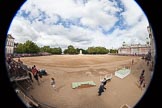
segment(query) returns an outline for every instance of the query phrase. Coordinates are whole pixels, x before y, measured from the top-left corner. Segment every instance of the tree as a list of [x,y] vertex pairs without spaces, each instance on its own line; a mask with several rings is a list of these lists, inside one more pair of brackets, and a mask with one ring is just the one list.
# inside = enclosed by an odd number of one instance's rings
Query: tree
[[59,48],[49,48],[51,49],[50,52],[50,53],[55,54],[62,54],[62,50],[59,46]]
[[110,49],[110,53],[118,53],[118,50],[114,49]]
[[18,43],[16,50],[15,48],[15,53],[24,53],[25,51],[25,49],[24,44],[20,43]]
[[64,50],[64,54],[77,54],[77,50],[71,45],[70,45],[67,47],[69,48]]
[[27,40],[29,41],[26,41],[23,45],[22,43],[18,43],[16,50],[15,48],[15,53],[37,53],[41,50],[40,49],[34,42]]
[[50,50],[50,46],[44,46],[40,48],[41,52],[48,52],[49,54]]
[[88,47],[87,51],[89,55],[90,54],[94,54],[95,50],[94,52],[94,47]]
[[24,44],[25,53],[38,53],[40,50],[38,46],[33,42],[28,40],[28,42],[27,40]]
[[87,50],[88,54],[106,54],[110,51],[104,47],[89,47]]

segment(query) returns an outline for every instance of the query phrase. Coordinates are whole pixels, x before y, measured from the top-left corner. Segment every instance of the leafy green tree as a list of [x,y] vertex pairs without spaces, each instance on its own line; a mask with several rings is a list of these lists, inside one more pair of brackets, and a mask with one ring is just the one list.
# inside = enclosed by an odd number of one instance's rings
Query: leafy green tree
[[62,49],[60,47],[56,48],[50,48],[50,46],[44,46],[40,48],[41,52],[47,52],[53,54],[62,54]]
[[110,49],[110,53],[118,53],[118,50],[114,49]]
[[44,46],[40,48],[41,52],[48,52],[49,54],[50,50],[50,46]]
[[66,49],[62,52],[64,52],[64,54],[68,54],[68,49]]
[[89,55],[90,54],[94,54],[95,50],[94,52],[94,47],[88,47],[87,51]]
[[59,46],[59,48],[49,48],[51,49],[50,52],[50,53],[55,54],[62,54],[62,50]]
[[20,43],[18,43],[16,50],[15,48],[15,53],[24,53],[25,51],[25,49],[24,44]]
[[33,42],[28,40],[29,41],[27,41],[24,43],[25,53],[38,53],[40,50],[38,46]]
[[77,48],[76,49],[76,54],[79,54],[81,49]]
[[110,51],[104,47],[89,47],[87,50],[88,54],[106,54]]
[[37,53],[41,50],[40,49],[34,42],[27,40],[29,41],[26,41],[23,45],[22,43],[18,43],[16,50],[15,48],[15,53]]
[[70,45],[67,47],[69,48],[64,50],[64,54],[77,54],[77,50],[73,47],[75,46]]
[[82,50],[82,54],[88,54],[87,50],[81,49]]

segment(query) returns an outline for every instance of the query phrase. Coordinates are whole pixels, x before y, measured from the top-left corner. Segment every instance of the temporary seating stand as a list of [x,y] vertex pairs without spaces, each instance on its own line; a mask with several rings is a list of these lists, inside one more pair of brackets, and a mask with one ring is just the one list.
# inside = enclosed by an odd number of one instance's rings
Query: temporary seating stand
[[96,86],[96,84],[92,81],[85,81],[83,82],[72,82],[72,87],[73,89],[78,88],[82,88]]
[[115,71],[115,76],[116,76],[122,79],[129,75],[131,71],[131,69],[126,68],[122,68],[122,69]]

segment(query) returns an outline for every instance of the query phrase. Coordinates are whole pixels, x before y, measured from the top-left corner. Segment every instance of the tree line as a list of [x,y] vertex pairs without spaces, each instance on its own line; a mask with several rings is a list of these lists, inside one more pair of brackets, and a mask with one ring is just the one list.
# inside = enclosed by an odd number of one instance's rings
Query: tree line
[[80,50],[82,50],[82,54],[101,54],[114,53],[118,53],[118,50],[114,49],[107,49],[104,47],[88,47],[88,49],[84,50],[86,49],[76,48],[72,45],[69,45],[67,48],[67,49],[62,50],[60,47],[56,48],[51,48],[50,46],[46,46],[40,47],[35,43],[29,40],[28,40],[24,43],[17,43],[17,46],[15,50],[15,53],[20,54],[26,53],[31,54],[36,54],[42,52],[46,52],[52,54],[59,54],[57,55],[62,54],[79,54],[80,52]]

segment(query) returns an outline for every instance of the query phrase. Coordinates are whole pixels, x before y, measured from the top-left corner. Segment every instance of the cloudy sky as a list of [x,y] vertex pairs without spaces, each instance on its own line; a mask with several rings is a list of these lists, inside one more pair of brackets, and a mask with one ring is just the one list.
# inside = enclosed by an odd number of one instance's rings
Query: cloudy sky
[[134,0],[27,0],[18,11],[13,20],[9,29],[8,34],[10,34],[15,38],[15,42],[23,43],[29,40],[33,41],[40,47],[45,46],[67,48],[68,45],[72,45],[76,48],[81,48],[86,49],[92,46],[102,46],[108,48],[119,48],[124,41],[127,44],[138,44],[136,43],[145,44],[146,42],[146,38],[148,37],[147,26],[149,25],[147,18],[142,10]]

